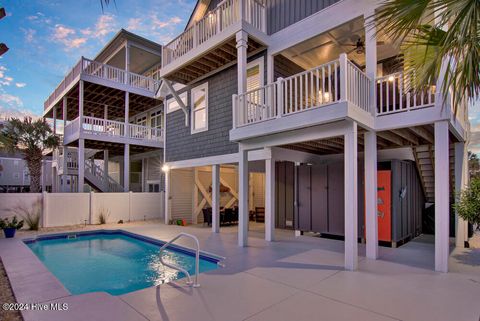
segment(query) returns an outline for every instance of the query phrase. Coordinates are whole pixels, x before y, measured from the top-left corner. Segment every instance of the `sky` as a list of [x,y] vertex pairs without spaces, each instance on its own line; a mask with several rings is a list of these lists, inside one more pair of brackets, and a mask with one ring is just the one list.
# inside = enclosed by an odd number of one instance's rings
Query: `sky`
[[[81,57],[94,58],[101,48],[122,28],[159,43],[164,44],[182,32],[192,11],[196,0],[111,0],[109,6],[102,10],[99,0],[0,0],[0,7],[6,8],[7,16],[0,21],[0,42],[6,43],[10,50],[0,58],[0,117],[29,115],[40,116],[43,111],[43,103],[67,73]],[[472,130],[480,131],[480,100],[469,109]],[[480,155],[480,145],[471,146],[471,150]]]
[[110,5],[102,11],[100,0],[0,0],[0,6],[5,8],[7,16],[0,20],[0,42],[6,43],[10,50],[0,58],[0,117],[10,116],[41,115],[43,111],[43,102],[62,80],[64,76],[81,57],[94,58],[100,49],[122,28],[164,45],[183,30],[195,4],[195,0],[122,0],[110,1]]

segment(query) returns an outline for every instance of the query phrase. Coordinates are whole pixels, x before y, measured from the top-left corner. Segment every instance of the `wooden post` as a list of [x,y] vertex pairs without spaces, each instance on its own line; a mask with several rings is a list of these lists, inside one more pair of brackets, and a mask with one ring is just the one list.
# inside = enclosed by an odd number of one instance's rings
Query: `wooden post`
[[275,206],[276,202],[275,193],[275,159],[271,158],[265,160],[265,241],[275,241]]
[[378,259],[378,229],[377,206],[377,137],[375,132],[371,131],[367,131],[364,135],[365,147],[364,157],[365,175],[365,209],[366,245],[366,254],[367,258],[374,259]]
[[123,169],[124,169],[123,173],[124,179],[124,190],[125,192],[129,192],[129,186],[130,162],[130,146],[129,144],[125,144],[124,151],[124,164]]
[[212,166],[212,233],[218,233],[220,228],[220,165],[217,164]]
[[248,245],[248,234],[249,212],[249,206],[248,199],[249,187],[248,183],[249,179],[248,160],[248,151],[246,150],[240,144],[239,149],[239,163],[238,167],[239,183],[239,201],[238,199],[239,207],[239,214],[238,237],[238,246],[244,247]]
[[[347,56],[345,53],[341,53],[343,54],[340,54],[339,62],[340,68],[340,100],[342,101],[346,101],[347,99]],[[336,99],[336,97],[331,97],[331,99]]]
[[376,114],[376,98],[375,91],[376,85],[377,57],[377,47],[376,30],[375,26],[370,24],[370,20],[374,18],[374,11],[371,11],[365,14],[365,46],[366,68],[366,75],[370,78],[371,82],[371,86],[369,92],[369,106],[371,114]]

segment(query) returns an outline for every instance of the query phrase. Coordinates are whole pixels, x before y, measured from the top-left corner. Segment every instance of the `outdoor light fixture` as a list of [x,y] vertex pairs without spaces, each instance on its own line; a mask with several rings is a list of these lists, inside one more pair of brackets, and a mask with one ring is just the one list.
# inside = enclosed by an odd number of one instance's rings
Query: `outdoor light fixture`
[[169,166],[167,165],[163,165],[162,168],[163,173],[164,172],[168,172],[169,170]]
[[9,50],[9,49],[5,43],[0,43],[0,56],[1,56]]
[[4,7],[0,8],[0,19],[4,18],[6,16],[6,12],[4,8],[2,8]]
[[388,80],[389,82],[393,82],[395,78],[393,77],[395,76],[389,76]]

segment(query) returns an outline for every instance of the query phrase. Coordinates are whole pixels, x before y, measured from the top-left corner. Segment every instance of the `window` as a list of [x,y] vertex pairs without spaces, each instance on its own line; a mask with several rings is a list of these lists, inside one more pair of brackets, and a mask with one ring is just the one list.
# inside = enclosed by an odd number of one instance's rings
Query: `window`
[[147,118],[146,115],[143,115],[136,118],[136,123],[137,125],[146,126],[147,122]]
[[159,181],[150,181],[152,182],[147,182],[148,188],[148,192],[160,192],[160,185]]
[[150,115],[150,127],[160,129],[164,128],[163,127],[163,114],[162,110],[157,110],[159,111],[152,112]]
[[192,89],[191,92],[191,104],[192,108],[191,117],[191,132],[192,134],[208,130],[208,82],[201,85]]
[[247,64],[247,91],[248,91],[262,87],[264,84],[264,61],[263,57],[261,57]]
[[[167,113],[169,113],[177,110],[181,108],[180,107],[175,98],[173,97],[169,99],[168,99],[166,103],[167,109],[166,107]],[[181,94],[178,96],[185,105],[187,104],[187,92],[185,92]]]

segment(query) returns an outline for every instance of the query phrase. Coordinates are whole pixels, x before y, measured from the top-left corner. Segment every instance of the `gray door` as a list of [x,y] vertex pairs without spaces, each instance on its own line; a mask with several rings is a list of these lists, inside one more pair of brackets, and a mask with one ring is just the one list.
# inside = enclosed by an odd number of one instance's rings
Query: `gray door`
[[296,227],[298,230],[305,231],[311,231],[311,170],[310,166],[305,165],[297,166],[298,180],[298,192],[297,196],[298,202],[298,217]]
[[343,161],[335,163],[328,165],[328,211],[329,215],[328,224],[328,233],[338,235],[344,235],[344,166]]
[[323,233],[327,232],[328,228],[328,188],[327,184],[328,182],[327,178],[328,176],[327,165],[322,165],[318,166],[312,167],[311,180],[311,210],[312,216],[311,221],[312,227],[312,231],[316,232]]

